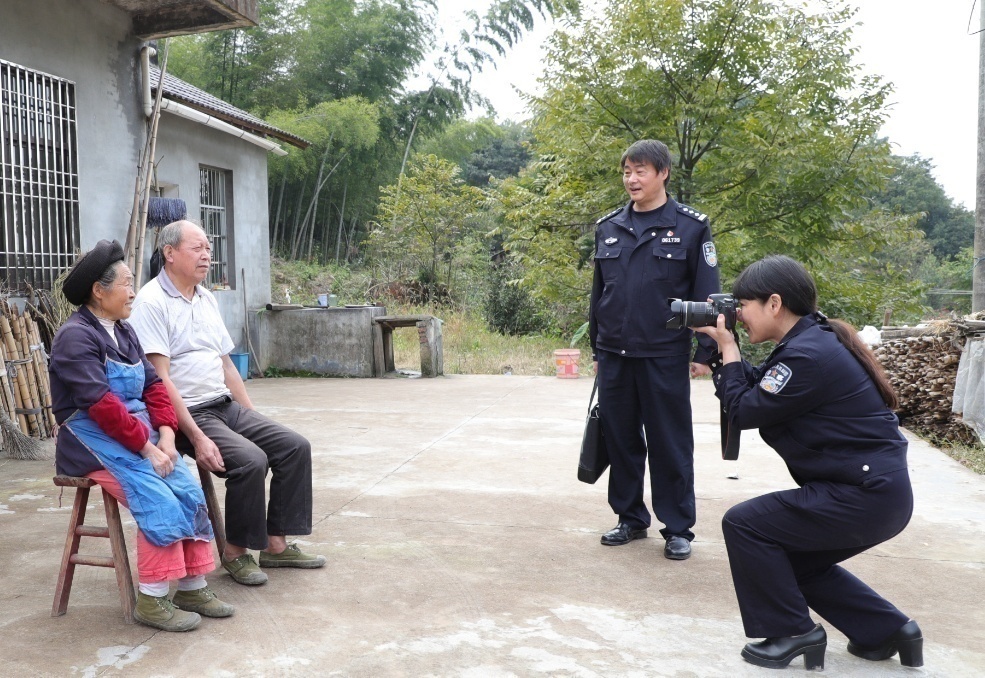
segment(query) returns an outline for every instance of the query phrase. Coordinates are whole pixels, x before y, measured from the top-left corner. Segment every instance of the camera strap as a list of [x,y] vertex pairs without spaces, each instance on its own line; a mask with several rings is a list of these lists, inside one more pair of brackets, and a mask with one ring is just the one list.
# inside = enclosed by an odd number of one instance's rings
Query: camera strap
[[720,422],[722,453],[723,460],[738,460],[740,441],[740,428],[731,426],[728,416],[724,409],[720,409]]

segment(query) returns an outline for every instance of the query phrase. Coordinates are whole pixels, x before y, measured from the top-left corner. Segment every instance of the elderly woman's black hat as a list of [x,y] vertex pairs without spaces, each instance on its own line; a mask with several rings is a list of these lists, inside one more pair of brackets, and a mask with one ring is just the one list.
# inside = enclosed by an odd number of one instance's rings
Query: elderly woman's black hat
[[83,255],[75,264],[62,284],[63,295],[73,304],[79,306],[87,302],[91,294],[92,286],[110,266],[124,259],[123,249],[119,241],[100,240],[93,249]]

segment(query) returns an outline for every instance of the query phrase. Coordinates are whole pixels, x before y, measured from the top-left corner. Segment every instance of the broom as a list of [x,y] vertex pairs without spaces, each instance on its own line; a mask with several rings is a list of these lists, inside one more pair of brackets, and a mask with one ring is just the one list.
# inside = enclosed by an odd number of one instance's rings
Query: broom
[[[184,199],[176,198],[150,197],[148,205],[147,224],[149,228],[159,229],[173,222],[185,219],[187,215],[187,207]],[[150,278],[156,277],[163,265],[160,251],[156,246],[156,237],[155,245],[150,262]]]
[[186,218],[187,212],[187,207],[184,199],[176,198],[150,197],[148,207],[147,228],[160,228],[169,224]]
[[45,445],[35,438],[25,435],[15,423],[10,418],[4,409],[0,408],[0,432],[3,438],[3,448],[8,458],[19,460],[45,460],[50,458]]

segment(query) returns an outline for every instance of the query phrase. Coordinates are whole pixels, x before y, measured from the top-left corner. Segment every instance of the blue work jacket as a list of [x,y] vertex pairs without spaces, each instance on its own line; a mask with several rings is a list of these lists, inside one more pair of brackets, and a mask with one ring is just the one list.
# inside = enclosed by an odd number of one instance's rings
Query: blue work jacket
[[[709,295],[720,292],[719,268],[707,216],[669,198],[660,215],[658,225],[637,237],[631,218],[632,202],[597,221],[595,240],[595,268],[590,310],[590,338],[594,356],[599,349],[626,357],[657,357],[690,355],[693,331],[686,329],[666,329],[666,323],[671,317],[669,298],[705,302]],[[700,334],[693,361],[708,363],[715,352],[715,341]]]
[[745,360],[724,365],[715,370],[713,380],[730,424],[741,429],[758,429],[763,440],[778,452],[796,482],[802,486],[813,479],[863,486],[867,479],[906,468],[907,441],[900,431],[897,417],[884,402],[874,382],[856,358],[841,343],[830,326],[820,317],[813,314],[804,317],[789,331],[762,365],[754,368]]

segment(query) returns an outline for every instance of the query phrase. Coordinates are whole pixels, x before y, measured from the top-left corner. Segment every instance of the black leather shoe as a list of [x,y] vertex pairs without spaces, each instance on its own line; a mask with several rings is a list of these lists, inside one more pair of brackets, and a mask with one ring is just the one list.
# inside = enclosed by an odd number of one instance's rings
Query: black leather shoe
[[690,543],[686,538],[679,536],[672,536],[667,539],[664,550],[664,554],[666,558],[674,560],[685,560],[689,558],[691,554],[691,547]]
[[871,661],[879,661],[891,658],[899,651],[901,665],[909,667],[918,667],[923,666],[922,646],[922,632],[915,620],[910,620],[881,645],[874,647],[861,646],[849,640],[847,648],[850,654]]
[[601,544],[606,545],[623,545],[637,539],[647,538],[647,528],[635,529],[624,523],[618,523],[616,527],[604,534],[601,538]]
[[804,656],[806,670],[823,669],[827,639],[825,629],[818,623],[813,630],[803,635],[780,638],[768,638],[762,641],[746,644],[740,655],[748,662],[758,666],[778,669],[787,667],[792,660],[800,655]]

